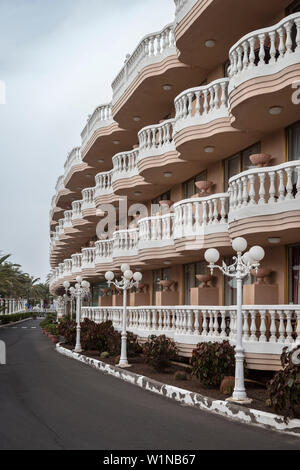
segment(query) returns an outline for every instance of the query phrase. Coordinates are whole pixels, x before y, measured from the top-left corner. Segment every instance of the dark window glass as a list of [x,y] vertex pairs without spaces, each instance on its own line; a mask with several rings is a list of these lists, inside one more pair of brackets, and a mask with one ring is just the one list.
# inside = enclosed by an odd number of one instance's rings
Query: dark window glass
[[203,171],[203,172],[183,183],[184,195],[184,199],[188,199],[192,197],[197,191],[195,184],[198,181],[206,181],[207,179],[207,171]]
[[287,7],[286,11],[286,15],[289,15],[298,12],[300,12],[300,0],[295,0]]
[[249,169],[252,165],[249,157],[254,154],[260,153],[260,143],[257,143],[252,146],[235,155],[224,160],[224,190],[228,191],[229,179],[241,172]]
[[290,246],[289,249],[288,263],[289,279],[289,303],[298,304],[300,303],[300,245]]
[[184,303],[185,305],[189,305],[191,304],[191,300],[190,289],[199,286],[199,282],[197,281],[196,276],[198,274],[205,274],[206,272],[206,264],[203,260],[203,262],[195,263],[184,265]]
[[289,161],[293,161],[299,159],[300,159],[300,121],[291,126],[287,129],[288,139],[288,159]]

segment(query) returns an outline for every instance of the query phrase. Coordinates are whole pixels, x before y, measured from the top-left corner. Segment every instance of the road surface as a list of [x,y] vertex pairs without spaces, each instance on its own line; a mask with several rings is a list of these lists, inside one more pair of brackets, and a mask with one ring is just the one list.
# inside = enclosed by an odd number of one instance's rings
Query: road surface
[[169,450],[278,449],[300,449],[300,439],[233,422],[218,416],[183,406],[96,371],[89,367],[56,353],[53,344],[41,334],[38,321],[28,321],[18,325],[0,329],[0,340],[5,340],[7,347],[7,365],[0,367],[0,449],[48,449],[141,450]]

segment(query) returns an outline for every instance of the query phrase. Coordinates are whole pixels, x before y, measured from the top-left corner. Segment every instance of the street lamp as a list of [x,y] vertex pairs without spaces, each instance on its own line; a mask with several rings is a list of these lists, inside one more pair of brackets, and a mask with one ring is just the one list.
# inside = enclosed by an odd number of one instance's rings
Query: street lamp
[[244,362],[245,356],[242,339],[243,327],[242,313],[243,295],[243,281],[250,273],[252,269],[258,270],[260,263],[265,255],[264,249],[259,246],[254,246],[247,252],[245,252],[247,248],[247,241],[240,237],[233,240],[232,245],[233,249],[237,252],[237,256],[233,256],[234,264],[227,266],[223,260],[222,267],[216,264],[220,258],[220,254],[218,250],[214,249],[210,249],[205,252],[205,259],[209,264],[209,268],[213,274],[214,269],[218,269],[226,276],[236,279],[237,283],[237,338],[235,352],[236,350],[235,360],[236,364],[235,371],[235,385],[233,395],[229,400],[243,404],[248,404],[252,401],[247,397],[244,380]]
[[81,325],[80,327],[81,307],[81,302],[84,297],[89,293],[90,285],[89,281],[84,281],[79,275],[76,279],[75,289],[74,287],[72,290],[73,294],[76,298],[76,341],[75,350],[73,350],[77,353],[81,353],[82,351],[80,339]]
[[114,286],[123,291],[123,316],[121,340],[121,352],[120,361],[118,366],[124,368],[130,367],[127,357],[127,291],[133,287],[138,287],[140,282],[142,279],[142,274],[138,272],[133,273],[130,268],[129,264],[122,264],[121,269],[123,275],[120,281],[114,280],[115,276],[113,272],[106,272],[105,277],[107,281],[109,288],[113,284]]

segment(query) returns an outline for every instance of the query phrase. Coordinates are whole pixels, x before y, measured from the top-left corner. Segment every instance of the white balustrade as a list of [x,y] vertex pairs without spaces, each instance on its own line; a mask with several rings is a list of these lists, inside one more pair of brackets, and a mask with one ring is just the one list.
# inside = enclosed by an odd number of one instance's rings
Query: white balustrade
[[26,309],[25,305],[27,301],[23,299],[7,298],[0,298],[0,307],[1,311],[0,312],[0,316],[3,315],[11,315],[19,313],[22,313],[26,311]]
[[235,87],[248,80],[261,76],[273,74],[293,64],[299,63],[300,57],[300,12],[299,12],[286,17],[274,26],[258,30],[246,35],[235,44],[230,50],[230,67],[229,71],[230,79],[229,92],[231,92]]
[[95,182],[96,180],[96,186],[94,196],[95,198],[111,194],[113,193],[112,182],[113,170],[112,170],[108,172],[103,172],[96,175]]
[[64,260],[64,277],[67,277],[72,275],[72,259],[66,259],[68,260]]
[[194,236],[202,236],[206,234],[214,233],[227,232],[228,228],[227,220],[228,214],[228,196],[227,192],[222,194],[217,194],[203,198],[195,198],[184,200],[174,204],[175,217],[174,226],[174,237],[175,239]]
[[57,233],[60,235],[63,235],[64,233],[64,219],[61,219],[57,222],[59,222],[58,229]]
[[90,247],[92,248],[86,248],[82,249],[82,269],[92,269],[95,267],[95,263],[96,251],[95,247]]
[[176,6],[175,15],[176,21],[177,23],[181,21],[186,15],[194,6],[198,1],[199,0],[174,0],[175,6]]
[[82,219],[82,201],[75,201],[73,202],[72,203],[72,218],[73,222],[75,220]]
[[[194,345],[200,342],[220,342],[227,340],[234,344],[236,340],[236,307],[214,306],[207,307],[199,306],[156,306],[134,307],[128,306],[128,330],[142,337],[146,338],[152,334],[158,335],[163,334],[181,344],[189,344]],[[254,306],[243,306],[243,341],[246,352],[266,354],[281,354],[283,347],[293,348],[300,343],[300,305]],[[84,307],[81,315],[82,319],[88,314],[91,319],[97,322],[104,317],[112,320],[115,328],[119,330],[122,316],[122,307]]]
[[139,174],[137,166],[137,162],[139,151],[137,150],[133,150],[128,152],[123,152],[115,155],[112,160],[113,164],[112,178],[112,182],[117,181],[115,180],[126,178],[130,178]]
[[65,189],[64,184],[64,176],[60,176],[58,179],[55,187],[56,195],[57,196],[59,192],[63,191]]
[[87,188],[82,191],[82,193],[83,199],[81,208],[82,210],[93,209],[97,206],[95,206],[94,198],[96,190],[96,188]]
[[174,244],[173,236],[174,224],[174,214],[170,213],[163,215],[150,217],[142,219],[138,222],[139,232],[139,250],[155,247],[160,247],[172,245]]
[[229,116],[228,97],[228,90],[229,78],[223,78],[214,81],[207,85],[189,89],[183,92],[175,98],[175,106],[176,114],[174,128],[174,134],[185,128],[191,126],[205,124],[214,120]]
[[68,211],[65,211],[64,214],[64,228],[72,228],[72,218],[73,214],[72,210]]
[[169,152],[176,150],[175,145],[173,138],[173,128],[175,120],[171,119],[165,121],[160,124],[156,125],[148,126],[144,128],[138,133],[139,143],[139,160],[149,157],[157,156]]
[[113,240],[100,240],[95,243],[96,254],[95,263],[95,264],[99,264],[111,262],[113,259]]
[[132,229],[128,230],[122,230],[118,231],[113,234],[113,256],[117,258],[117,257],[122,256],[130,256],[137,255],[138,251],[138,238],[139,234],[138,229]]
[[72,273],[74,274],[81,273],[82,267],[82,254],[80,254],[76,253],[78,254],[73,254],[71,258],[72,258]]
[[83,130],[81,134],[82,141],[82,145],[84,146],[96,130],[107,126],[113,123],[112,112],[112,108],[111,104],[106,104],[97,107],[93,113],[93,114],[89,116],[87,123]]
[[262,215],[275,214],[300,209],[300,159],[292,162],[288,162],[277,166],[252,169],[239,174],[229,180],[230,209],[229,212],[229,222],[254,216]]
[[174,33],[174,24],[169,24],[162,31],[145,36],[141,41],[133,53],[127,58],[123,67],[115,79],[112,84],[113,94],[113,103],[116,103],[126,89],[130,84],[138,75],[144,67],[152,64],[161,62],[166,58],[172,55],[176,55],[176,51]]
[[66,161],[64,167],[65,171],[64,176],[64,180],[74,166],[82,164],[81,152],[81,148],[80,147],[76,147],[69,153]]

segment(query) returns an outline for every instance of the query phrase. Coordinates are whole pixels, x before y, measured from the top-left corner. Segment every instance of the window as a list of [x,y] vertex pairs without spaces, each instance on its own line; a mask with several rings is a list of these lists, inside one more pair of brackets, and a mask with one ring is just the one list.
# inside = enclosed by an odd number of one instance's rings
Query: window
[[196,276],[196,275],[201,274],[205,274],[206,272],[206,264],[203,260],[202,262],[195,263],[184,265],[184,304],[186,305],[190,305],[191,303],[191,296],[190,289],[199,286],[199,281],[197,281]]
[[207,179],[207,171],[205,170],[196,176],[190,179],[184,183],[183,184],[184,195],[184,199],[188,199],[192,197],[197,191],[195,184],[198,181],[206,181]]
[[299,159],[300,159],[300,121],[298,121],[298,122],[287,128],[288,150],[288,159],[289,161],[293,161]]
[[171,198],[171,192],[169,191],[159,196],[151,201],[152,206],[151,211],[152,209],[152,216],[154,216],[158,214],[159,210],[160,207],[159,202],[163,200],[170,200]]
[[300,303],[300,245],[289,246],[288,253],[288,272],[289,294],[289,303],[298,304]]
[[243,171],[245,171],[252,167],[252,164],[249,157],[254,154],[260,153],[260,143],[257,143],[252,146],[233,156],[228,158],[229,159],[224,160],[224,190],[226,191],[228,190],[229,182],[230,178],[234,176]]
[[286,15],[289,15],[298,12],[300,12],[300,0],[295,0],[287,7],[286,11]]
[[[237,299],[237,282],[235,278],[231,278],[227,276],[224,275],[224,300],[225,306],[231,306],[236,305]],[[251,275],[248,275],[244,280],[243,285],[247,284],[251,284],[252,280],[252,279]],[[233,263],[232,257],[225,257],[224,260],[227,265],[229,265]]]
[[152,304],[156,306],[156,292],[160,292],[161,290],[160,281],[163,280],[171,280],[171,269],[169,268],[164,268],[166,269],[162,269],[153,271],[152,276],[152,288],[153,286],[152,293],[153,293],[152,298]]

